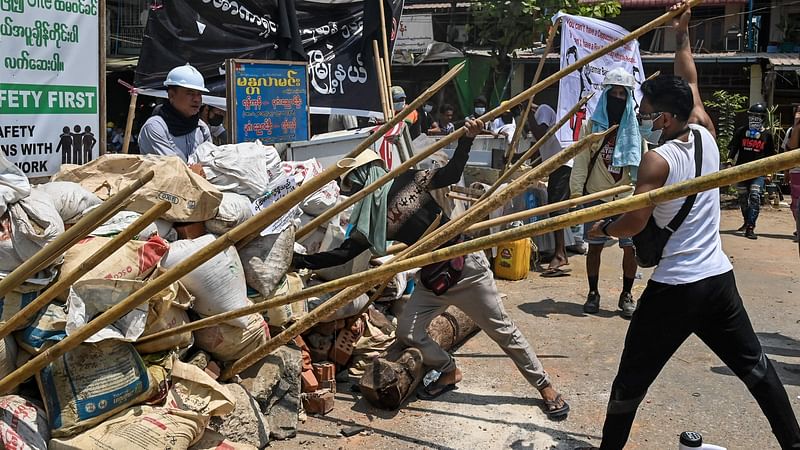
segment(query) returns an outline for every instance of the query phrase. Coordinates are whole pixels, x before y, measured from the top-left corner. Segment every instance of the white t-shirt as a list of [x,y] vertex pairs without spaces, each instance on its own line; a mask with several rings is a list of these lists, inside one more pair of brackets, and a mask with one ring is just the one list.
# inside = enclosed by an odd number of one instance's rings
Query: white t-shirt
[[[556,113],[549,105],[541,104],[534,113],[534,119],[537,124],[544,124],[549,128],[553,126],[557,121]],[[551,136],[540,148],[539,152],[543,162],[559,153],[563,149],[555,136]],[[571,159],[563,165],[571,167],[573,166],[573,160]]]
[[[732,266],[722,249],[719,231],[720,215],[719,193],[717,189],[698,193],[692,208],[684,221],[672,235],[665,247],[662,258],[651,277],[655,281],[671,285],[691,283],[732,270]],[[694,143],[694,133],[690,133],[688,142],[672,140],[653,150],[666,160],[670,169],[665,186],[690,179],[695,178]],[[700,131],[703,148],[702,176],[719,170],[719,151],[713,136],[704,128],[697,125],[690,125],[691,129]],[[664,228],[678,212],[684,202],[685,197],[656,205],[653,216],[658,226]]]

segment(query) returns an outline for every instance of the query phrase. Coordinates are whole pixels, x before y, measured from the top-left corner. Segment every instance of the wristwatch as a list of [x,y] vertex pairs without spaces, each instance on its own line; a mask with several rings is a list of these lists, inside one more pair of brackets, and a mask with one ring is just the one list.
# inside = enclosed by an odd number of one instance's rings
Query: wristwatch
[[601,228],[602,233],[607,237],[613,237],[607,232],[607,228],[615,221],[611,220],[607,220],[603,226]]

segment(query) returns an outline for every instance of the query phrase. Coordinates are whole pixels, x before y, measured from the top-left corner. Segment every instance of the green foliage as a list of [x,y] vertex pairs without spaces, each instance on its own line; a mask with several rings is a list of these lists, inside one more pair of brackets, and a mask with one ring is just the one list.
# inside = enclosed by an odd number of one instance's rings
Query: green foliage
[[[772,135],[776,146],[780,146],[784,139],[787,131],[781,126],[781,117],[777,110],[778,110],[777,104],[772,106],[768,107],[768,114],[766,123],[764,125],[766,130],[768,130]],[[779,151],[778,147],[775,151]]]
[[712,95],[712,99],[704,101],[706,107],[717,112],[719,118],[716,128],[717,137],[716,138],[719,149],[721,162],[728,160],[728,146],[733,137],[736,128],[735,123],[736,113],[744,111],[747,104],[747,97],[743,95],[729,92],[725,90],[717,90]]

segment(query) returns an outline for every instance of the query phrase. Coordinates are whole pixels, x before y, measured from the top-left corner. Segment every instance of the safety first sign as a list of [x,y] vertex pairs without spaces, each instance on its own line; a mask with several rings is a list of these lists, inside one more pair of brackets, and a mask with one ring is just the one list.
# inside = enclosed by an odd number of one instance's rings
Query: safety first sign
[[0,0],[0,40],[3,44],[0,54],[0,148],[6,157],[31,177],[52,175],[58,171],[61,164],[84,164],[98,156],[100,132],[104,132],[99,123],[98,87],[99,77],[98,12],[97,0]]

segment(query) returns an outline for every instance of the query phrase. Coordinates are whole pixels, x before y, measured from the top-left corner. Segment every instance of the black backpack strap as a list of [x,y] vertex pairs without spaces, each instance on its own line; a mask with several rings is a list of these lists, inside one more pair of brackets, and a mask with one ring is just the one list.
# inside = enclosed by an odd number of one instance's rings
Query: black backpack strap
[[[680,210],[664,229],[674,233],[687,217],[694,204],[697,194],[694,194],[686,198]],[[695,177],[701,176],[703,157],[702,137],[698,130],[691,130],[694,136],[695,148],[695,152],[694,156],[695,162]]]

